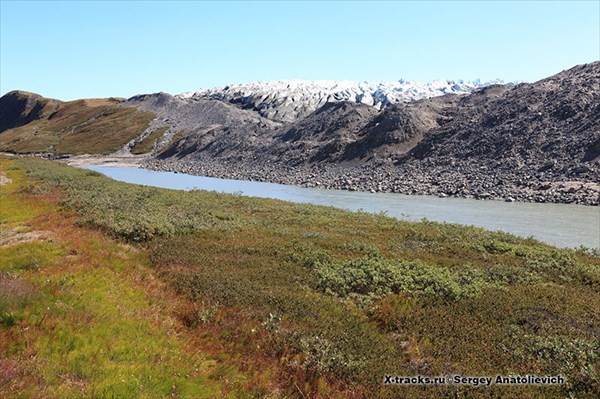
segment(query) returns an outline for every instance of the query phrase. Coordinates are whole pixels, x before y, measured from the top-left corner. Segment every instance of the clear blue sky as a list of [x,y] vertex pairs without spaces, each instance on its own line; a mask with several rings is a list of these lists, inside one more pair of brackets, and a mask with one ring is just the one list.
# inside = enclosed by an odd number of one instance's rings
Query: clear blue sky
[[135,94],[162,91],[175,93],[235,83],[280,79],[306,79],[397,80],[402,78],[428,81],[439,78],[472,80],[477,78],[534,81],[576,65],[600,59],[600,1],[492,2],[487,1],[387,2],[176,2],[30,2],[1,0],[0,90],[2,94],[17,89],[36,92],[45,96],[68,100],[87,97],[130,96]]

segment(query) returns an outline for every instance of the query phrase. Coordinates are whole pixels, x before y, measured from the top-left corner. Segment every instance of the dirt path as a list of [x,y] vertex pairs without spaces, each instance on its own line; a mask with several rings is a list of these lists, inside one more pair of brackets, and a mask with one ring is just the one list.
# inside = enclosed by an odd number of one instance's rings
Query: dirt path
[[99,155],[78,155],[59,160],[73,166],[84,166],[106,164],[110,164],[116,167],[139,167],[142,161],[146,160],[149,156],[145,155],[137,156],[133,155],[127,156],[115,156],[109,155],[105,156]]

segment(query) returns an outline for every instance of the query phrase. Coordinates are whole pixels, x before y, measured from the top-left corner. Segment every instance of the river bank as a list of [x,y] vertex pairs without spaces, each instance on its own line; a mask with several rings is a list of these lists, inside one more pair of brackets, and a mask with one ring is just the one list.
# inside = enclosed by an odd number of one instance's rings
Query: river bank
[[507,167],[502,167],[491,169],[485,166],[461,165],[449,165],[453,168],[432,167],[425,169],[407,163],[400,168],[384,164],[376,165],[372,163],[355,166],[327,165],[316,165],[309,167],[290,167],[279,165],[257,165],[244,162],[226,163],[208,159],[199,160],[179,159],[160,160],[147,155],[113,154],[104,156],[100,155],[58,156],[38,153],[30,155],[48,159],[56,159],[73,166],[83,166],[107,164],[117,167],[139,167],[157,171],[165,171],[217,178],[266,182],[293,185],[305,187],[372,192],[383,192],[413,195],[434,195],[442,197],[474,198],[484,200],[498,200],[510,202],[550,203],[598,206],[600,202],[600,184],[573,178],[567,180],[538,173],[526,174]]
[[576,204],[594,206],[599,204],[600,184],[578,180],[550,180],[542,174],[523,175],[505,168],[492,169],[467,165],[450,169],[435,167],[424,170],[414,165],[404,165],[400,168],[387,165],[366,164],[358,166],[321,165],[295,168],[278,165],[255,165],[242,162],[235,164],[226,164],[212,160],[193,161],[189,160],[159,160],[152,158],[147,158],[140,161],[139,166],[153,170],[175,172],[210,177],[268,182],[301,186],[354,191],[385,192],[413,195],[436,195],[442,197],[454,197],[526,202]]
[[411,195],[311,188],[263,182],[205,177],[181,173],[166,172],[132,167],[117,167],[110,164],[82,166],[83,168],[96,171],[115,180],[140,185],[187,191],[196,190],[233,194],[239,197],[270,198],[296,203],[307,203],[375,214],[383,213],[389,216],[402,220],[419,222],[424,219],[435,222],[477,226],[493,231],[503,231],[523,237],[532,237],[548,244],[563,247],[575,248],[582,246],[593,248],[600,247],[600,215],[597,207],[569,204],[534,203],[495,201],[482,201],[474,199],[448,197],[444,198],[430,195]]

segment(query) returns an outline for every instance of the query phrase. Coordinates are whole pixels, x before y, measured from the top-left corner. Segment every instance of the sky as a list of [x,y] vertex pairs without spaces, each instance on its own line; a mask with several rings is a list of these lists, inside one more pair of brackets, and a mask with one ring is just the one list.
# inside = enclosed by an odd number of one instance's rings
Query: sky
[[174,1],[92,2],[12,1],[0,0],[0,92],[24,90],[63,100],[98,97],[128,97],[138,94],[162,91],[174,94],[235,83],[285,79],[374,81],[415,80],[426,82],[436,79],[535,81],[576,65],[600,60],[600,1],[480,1],[404,1],[364,2],[272,1],[258,2],[242,1],[226,2]]

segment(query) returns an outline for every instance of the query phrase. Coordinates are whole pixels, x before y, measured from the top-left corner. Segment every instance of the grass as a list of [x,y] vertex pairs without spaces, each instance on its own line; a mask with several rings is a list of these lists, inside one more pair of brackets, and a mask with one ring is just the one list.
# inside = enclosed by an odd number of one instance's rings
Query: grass
[[[45,231],[50,238],[46,241],[35,240],[0,246],[0,397],[13,398],[43,397],[150,398],[176,397],[195,398],[229,397],[232,391],[243,393],[244,377],[226,355],[216,360],[219,351],[190,350],[190,340],[185,339],[171,308],[176,302],[150,272],[147,256],[138,249],[110,239],[99,232],[76,226],[76,217],[63,210],[54,197],[40,187],[34,194],[29,187],[37,184],[25,177],[12,161],[0,160],[1,171],[14,181],[1,188],[0,201],[7,212],[21,216],[10,218],[10,224],[19,223],[24,231]],[[225,363],[231,366],[225,371],[217,369]]]
[[157,142],[162,138],[164,134],[169,128],[169,126],[165,126],[156,129],[145,138],[139,142],[134,145],[131,151],[132,153],[137,155],[152,152]]
[[140,135],[154,118],[152,113],[139,111],[134,107],[128,107],[120,106],[118,100],[112,99],[102,99],[80,100],[65,102],[44,99],[40,100],[43,107],[38,118],[24,125],[3,131],[0,135],[0,150],[20,153],[39,152],[45,152],[59,154],[83,154],[87,153],[106,154],[116,151],[132,139]]
[[[223,348],[221,366],[213,369],[216,374],[243,373],[253,395],[279,393],[294,397],[510,397],[597,397],[599,386],[598,329],[600,325],[600,260],[588,251],[563,250],[508,234],[449,224],[403,222],[381,215],[349,212],[330,208],[198,191],[186,192],[138,186],[112,181],[96,173],[36,159],[20,159],[14,163],[15,174],[25,171],[29,179],[42,182],[37,191],[29,190],[27,198],[60,191],[60,207],[74,213],[73,222],[98,233],[97,238],[119,240],[115,247],[139,257],[134,263],[120,262],[114,256],[101,261],[111,265],[106,280],[116,282],[114,273],[148,269],[179,302],[173,313],[181,328],[201,340],[190,339],[191,344]],[[483,388],[455,387],[382,387],[384,374],[413,375],[490,375],[513,374],[563,374],[567,379],[566,386],[516,386]],[[106,273],[98,266],[86,272],[87,290]],[[47,269],[49,263],[36,270],[23,266],[12,266],[24,274]],[[47,357],[71,342],[71,337],[47,352]],[[53,242],[61,250],[52,256],[64,256],[70,249]],[[135,329],[128,321],[123,309],[124,330]],[[94,246],[90,253],[105,253],[103,246]],[[118,331],[108,330],[106,339]],[[238,385],[233,391],[244,392]]]

